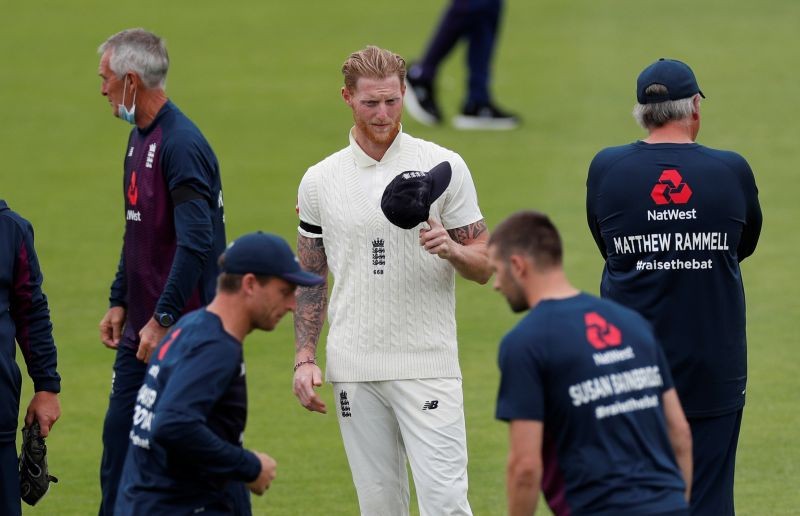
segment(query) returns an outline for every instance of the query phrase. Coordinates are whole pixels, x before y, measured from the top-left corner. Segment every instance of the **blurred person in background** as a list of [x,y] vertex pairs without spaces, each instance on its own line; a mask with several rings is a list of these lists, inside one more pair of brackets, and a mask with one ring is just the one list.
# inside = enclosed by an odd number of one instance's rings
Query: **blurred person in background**
[[435,84],[442,61],[449,55],[459,41],[464,39],[468,42],[467,55],[468,75],[466,97],[460,114],[453,119],[454,126],[459,129],[507,130],[516,128],[520,122],[519,117],[496,106],[490,91],[491,79],[491,65],[499,29],[503,0],[450,0],[450,5],[446,8],[422,58],[410,66],[406,80],[407,89],[406,108],[411,116],[424,125],[439,125],[443,119]]

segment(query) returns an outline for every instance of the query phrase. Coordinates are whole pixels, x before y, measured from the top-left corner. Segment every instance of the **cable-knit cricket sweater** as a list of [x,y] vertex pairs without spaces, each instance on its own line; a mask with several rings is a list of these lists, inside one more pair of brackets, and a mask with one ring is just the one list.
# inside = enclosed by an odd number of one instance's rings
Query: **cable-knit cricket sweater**
[[326,346],[326,380],[334,382],[352,382],[461,376],[457,351],[454,290],[456,269],[447,261],[429,253],[419,244],[419,228],[405,230],[390,224],[380,209],[380,198],[386,185],[398,174],[405,171],[426,171],[443,161],[449,161],[453,170],[450,185],[431,207],[430,216],[441,221],[446,230],[461,227],[482,220],[472,176],[462,158],[455,152],[400,132],[382,160],[376,161],[365,154],[354,140],[351,130],[350,145],[308,169],[299,187],[298,204],[302,235],[323,240],[328,263],[334,282],[328,313],[329,331]]

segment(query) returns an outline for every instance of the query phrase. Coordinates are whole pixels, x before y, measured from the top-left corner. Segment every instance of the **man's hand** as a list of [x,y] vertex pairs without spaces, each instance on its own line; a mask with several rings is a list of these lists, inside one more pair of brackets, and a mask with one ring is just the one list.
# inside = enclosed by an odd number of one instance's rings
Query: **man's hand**
[[169,329],[163,327],[152,317],[145,326],[139,332],[140,343],[137,351],[136,358],[143,362],[148,363],[157,345],[163,338]]
[[40,391],[35,393],[27,409],[25,420],[25,426],[31,426],[34,420],[39,422],[41,437],[47,437],[51,428],[61,415],[60,404],[56,393],[44,391]]
[[121,337],[122,331],[126,318],[126,311],[125,307],[119,306],[114,306],[109,309],[99,324],[100,338],[104,345],[108,348],[113,349],[117,348]]
[[454,256],[459,250],[460,245],[453,240],[440,222],[430,217],[427,222],[431,229],[420,229],[419,242],[422,247],[428,252],[436,255],[443,259],[449,259]]
[[275,460],[268,455],[264,453],[254,451],[254,453],[261,462],[261,471],[258,477],[253,481],[248,483],[247,486],[251,492],[257,495],[261,495],[269,488],[271,483],[276,476],[276,470],[277,464]]
[[303,406],[308,410],[323,413],[327,413],[327,409],[319,394],[315,391],[315,387],[321,386],[323,382],[321,370],[316,364],[310,363],[304,363],[298,367],[294,374],[293,385],[293,392]]

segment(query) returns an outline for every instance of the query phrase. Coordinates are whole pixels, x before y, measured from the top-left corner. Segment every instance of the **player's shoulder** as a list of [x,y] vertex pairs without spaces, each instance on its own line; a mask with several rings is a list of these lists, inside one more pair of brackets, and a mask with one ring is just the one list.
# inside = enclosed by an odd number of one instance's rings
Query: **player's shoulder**
[[573,306],[580,312],[594,311],[611,316],[615,316],[621,318],[645,321],[645,319],[636,311],[609,298],[602,298],[586,292],[582,292],[574,299],[578,302]]
[[172,339],[180,343],[184,353],[193,353],[201,350],[219,355],[221,361],[230,356],[232,362],[239,359],[235,356],[231,356],[241,352],[241,345],[229,334],[225,330],[218,316],[210,312],[205,308],[200,308],[182,316],[174,328],[168,333],[165,343]]
[[420,157],[421,161],[437,164],[443,161],[450,161],[453,166],[464,162],[463,158],[455,151],[433,142],[412,136],[406,133],[401,133],[400,137],[402,138],[401,144],[405,152],[411,153]]
[[15,211],[10,208],[5,201],[0,200],[0,221],[2,221],[4,233],[11,231],[17,232],[21,234],[30,232],[32,229],[31,223],[25,218]]
[[198,126],[173,103],[169,100],[164,107],[164,111],[159,122],[162,128],[164,146],[180,144],[189,144],[194,142],[204,145],[208,145],[207,140]]
[[528,347],[533,343],[538,342],[547,336],[547,322],[551,315],[551,311],[540,305],[537,306],[527,311],[523,317],[508,331],[504,337],[504,341],[510,347]]
[[602,149],[596,153],[592,161],[592,168],[600,168],[609,166],[623,159],[636,153],[638,149],[637,143],[629,143],[627,144],[607,147]]
[[352,151],[349,146],[337,151],[327,156],[308,168],[304,176],[316,176],[321,174],[332,173],[340,168],[342,162],[346,159],[352,159]]
[[740,154],[732,150],[716,149],[702,145],[698,145],[696,150],[700,153],[723,162],[729,166],[738,169],[745,167],[749,170],[749,165],[744,157]]

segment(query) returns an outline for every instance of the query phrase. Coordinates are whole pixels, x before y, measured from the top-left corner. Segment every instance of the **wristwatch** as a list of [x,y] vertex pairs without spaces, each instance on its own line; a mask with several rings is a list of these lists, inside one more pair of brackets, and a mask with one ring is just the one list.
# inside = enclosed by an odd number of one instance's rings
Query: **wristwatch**
[[163,312],[159,313],[155,313],[153,317],[159,325],[165,328],[169,328],[175,323],[175,319],[173,315],[167,312]]

